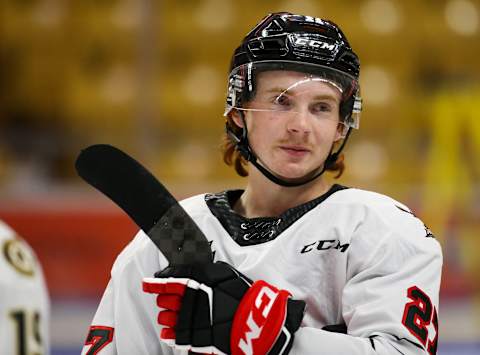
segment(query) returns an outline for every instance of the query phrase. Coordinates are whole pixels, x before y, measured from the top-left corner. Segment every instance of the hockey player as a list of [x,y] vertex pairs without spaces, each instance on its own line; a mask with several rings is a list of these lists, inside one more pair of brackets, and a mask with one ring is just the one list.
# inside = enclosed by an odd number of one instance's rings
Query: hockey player
[[24,355],[33,354],[46,355],[50,353],[49,327],[50,305],[48,294],[42,270],[33,252],[26,242],[16,235],[7,225],[0,221],[0,245],[1,249],[0,260],[0,333],[2,341],[0,343],[0,354]]
[[225,115],[227,132],[223,159],[247,179],[245,189],[198,195],[181,202],[211,243],[215,262],[204,265],[170,266],[144,233],[140,232],[118,257],[112,269],[111,278],[89,331],[83,354],[186,354],[190,352],[213,354],[435,354],[438,340],[438,306],[442,259],[441,248],[429,230],[406,206],[384,195],[327,182],[323,173],[328,170],[340,176],[344,167],[341,151],[352,129],[358,129],[361,104],[359,85],[359,61],[339,27],[330,21],[287,13],[275,13],[266,17],[245,37],[232,58]]

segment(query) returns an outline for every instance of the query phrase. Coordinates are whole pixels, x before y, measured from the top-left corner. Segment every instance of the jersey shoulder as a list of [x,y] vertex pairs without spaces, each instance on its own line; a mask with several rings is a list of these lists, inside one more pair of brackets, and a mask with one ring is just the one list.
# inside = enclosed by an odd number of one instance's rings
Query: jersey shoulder
[[184,208],[187,213],[193,217],[201,215],[207,213],[209,213],[209,209],[205,201],[206,193],[201,193],[203,194],[198,194],[187,198],[180,201],[180,205]]
[[[382,273],[388,273],[405,268],[407,263],[414,269],[413,273],[418,273],[420,266],[428,264],[433,273],[440,273],[443,258],[441,245],[427,226],[407,206],[392,198],[379,193],[352,188],[337,192],[331,199],[331,203],[335,204],[332,209],[338,214],[342,216],[341,220],[346,226],[339,226],[339,228],[347,228],[350,236],[349,261],[352,273],[358,272],[366,268],[377,266],[382,266]],[[411,272],[408,277],[413,277]]]
[[113,277],[137,270],[142,273],[145,272],[146,274],[158,271],[161,264],[166,266],[168,264],[165,258],[158,250],[157,248],[146,234],[141,230],[139,230],[132,240],[131,240],[117,256],[112,266],[111,275]]
[[328,202],[334,204],[341,208],[344,208],[368,214],[374,215],[378,218],[383,219],[386,223],[391,217],[403,218],[401,217],[411,218],[412,216],[416,217],[409,207],[402,203],[386,195],[371,191],[354,188],[347,188],[339,191],[332,195]]
[[381,209],[386,206],[399,205],[406,209],[409,209],[405,205],[398,201],[386,195],[372,191],[355,188],[348,188],[337,191],[329,200],[336,203],[360,206],[373,209]]
[[329,203],[333,204],[341,210],[347,210],[355,221],[365,224],[370,223],[373,229],[390,231],[394,235],[401,235],[403,239],[408,239],[417,240],[419,236],[428,238],[434,240],[434,236],[430,230],[416,214],[409,207],[393,198],[383,194],[371,191],[354,188],[350,188],[339,191],[331,196]]
[[187,213],[207,237],[208,238],[212,236],[215,232],[219,230],[224,230],[221,226],[220,220],[216,217],[210,208],[208,204],[208,200],[214,196],[217,196],[217,194],[202,193],[185,199],[179,202]]

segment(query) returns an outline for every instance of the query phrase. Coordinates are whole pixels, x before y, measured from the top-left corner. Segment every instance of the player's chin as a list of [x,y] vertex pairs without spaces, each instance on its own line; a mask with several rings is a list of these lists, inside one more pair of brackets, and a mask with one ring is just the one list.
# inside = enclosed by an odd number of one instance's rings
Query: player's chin
[[278,167],[278,168],[275,172],[283,179],[288,181],[291,180],[293,181],[304,177],[310,173],[314,168],[311,168],[308,164],[308,167],[306,164],[290,163],[287,162]]

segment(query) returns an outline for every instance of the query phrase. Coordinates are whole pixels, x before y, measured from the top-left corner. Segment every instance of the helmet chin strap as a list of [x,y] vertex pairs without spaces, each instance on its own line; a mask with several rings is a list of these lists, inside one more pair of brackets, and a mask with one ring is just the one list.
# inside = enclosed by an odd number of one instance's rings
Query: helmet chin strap
[[261,161],[250,146],[248,139],[248,132],[243,113],[240,113],[241,118],[243,123],[242,136],[238,137],[233,131],[227,122],[226,131],[229,136],[235,143],[237,149],[247,161],[251,162],[261,173],[271,181],[281,186],[288,187],[297,187],[309,183],[322,175],[328,167],[334,163],[343,149],[351,132],[351,128],[349,128],[341,145],[336,152],[332,153],[333,145],[322,167],[318,167],[319,172],[315,173],[311,172],[300,178],[287,180],[279,177],[268,168],[261,164]]

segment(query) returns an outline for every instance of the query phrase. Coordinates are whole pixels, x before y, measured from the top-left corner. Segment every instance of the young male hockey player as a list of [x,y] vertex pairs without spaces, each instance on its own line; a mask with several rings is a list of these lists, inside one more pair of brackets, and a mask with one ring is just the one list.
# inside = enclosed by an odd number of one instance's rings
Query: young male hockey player
[[191,266],[170,266],[144,233],[140,232],[119,256],[112,269],[111,278],[90,329],[83,354],[186,354],[190,352],[210,354],[435,354],[438,340],[438,304],[442,257],[439,244],[425,226],[406,206],[384,195],[338,185],[330,186],[323,174],[327,169],[341,175],[344,167],[341,151],[352,129],[358,128],[361,105],[359,86],[359,61],[339,27],[324,19],[276,12],[266,17],[245,37],[232,58],[226,109],[227,131],[224,158],[241,176],[248,176],[245,189],[195,196],[181,202],[211,243],[215,262]]
[[1,250],[0,261],[0,354],[33,354],[46,355],[50,353],[49,327],[50,317],[50,302],[42,270],[33,252],[26,242],[16,235],[12,229],[0,221],[0,246]]

